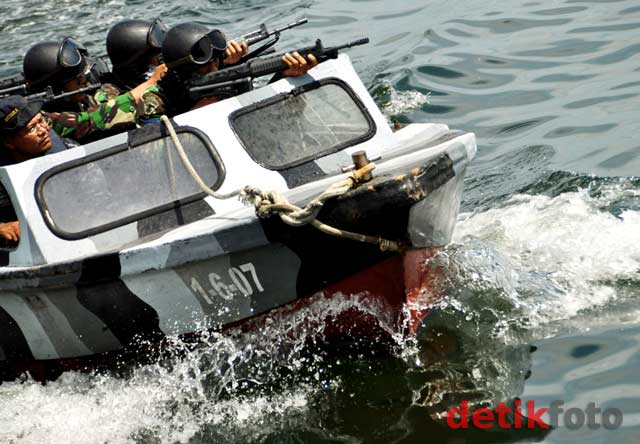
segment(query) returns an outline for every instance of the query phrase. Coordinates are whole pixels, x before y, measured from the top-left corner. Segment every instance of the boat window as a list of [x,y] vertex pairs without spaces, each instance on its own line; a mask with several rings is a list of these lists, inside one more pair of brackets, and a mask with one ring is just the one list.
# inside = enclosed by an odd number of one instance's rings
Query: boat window
[[[39,179],[37,186],[39,204],[45,220],[54,233],[65,239],[78,239],[129,223],[196,200],[205,196],[184,166],[172,140],[155,124],[158,135],[150,139],[148,129],[134,137],[130,133],[128,143],[97,154],[61,165],[49,171]],[[189,160],[207,185],[214,189],[218,188],[223,180],[224,168],[214,148],[205,134],[193,128],[179,127],[177,131]]]
[[365,107],[348,85],[337,79],[326,79],[236,111],[230,118],[232,127],[247,151],[257,163],[267,168],[277,170],[289,168],[363,142],[371,138],[375,133],[375,124]]

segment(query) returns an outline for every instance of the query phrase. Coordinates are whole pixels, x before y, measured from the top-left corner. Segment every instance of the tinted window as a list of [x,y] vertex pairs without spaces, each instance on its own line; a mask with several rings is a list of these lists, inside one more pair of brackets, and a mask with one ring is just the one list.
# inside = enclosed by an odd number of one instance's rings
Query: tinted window
[[283,169],[323,156],[368,139],[375,133],[374,123],[364,107],[346,85],[337,81],[332,81],[322,84],[316,84],[313,89],[295,91],[236,112],[231,119],[233,128],[247,151],[259,164],[272,169]]
[[[39,189],[41,203],[49,223],[57,234],[72,238],[94,233],[162,211],[175,202],[189,200],[203,193],[184,167],[173,143],[168,136],[129,148],[125,146],[103,157],[82,159],[82,163],[68,167],[64,165],[44,180]],[[218,186],[221,170],[213,152],[208,147],[203,135],[199,135],[194,132],[180,132],[178,135],[193,166],[205,182],[214,189]]]

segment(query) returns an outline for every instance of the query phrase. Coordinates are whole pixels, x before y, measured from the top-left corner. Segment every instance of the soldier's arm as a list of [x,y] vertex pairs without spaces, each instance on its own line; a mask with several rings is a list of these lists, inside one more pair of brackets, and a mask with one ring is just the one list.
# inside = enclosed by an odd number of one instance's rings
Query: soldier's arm
[[78,141],[91,134],[96,131],[108,130],[120,126],[124,128],[135,125],[136,119],[136,102],[134,96],[129,92],[108,101],[89,111],[77,113],[75,112],[47,112],[43,114],[50,120],[53,130],[63,137],[68,137]]
[[[154,115],[165,111],[161,101],[150,99],[158,90],[157,83],[166,71],[166,67],[161,64],[156,70],[151,78],[130,91],[107,101],[88,111],[77,113],[72,112],[44,113],[49,118],[54,131],[63,137],[68,137],[80,142],[85,137],[97,131],[108,130],[119,127],[123,129],[136,125],[142,120],[141,116]],[[146,104],[153,102],[153,106]]]

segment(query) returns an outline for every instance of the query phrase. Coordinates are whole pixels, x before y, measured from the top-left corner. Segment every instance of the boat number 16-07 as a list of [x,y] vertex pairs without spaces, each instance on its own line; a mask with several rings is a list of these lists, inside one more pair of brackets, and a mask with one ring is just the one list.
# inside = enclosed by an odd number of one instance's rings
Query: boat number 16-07
[[228,301],[233,300],[237,290],[241,295],[249,296],[254,293],[254,288],[258,292],[264,292],[264,289],[257,275],[255,267],[252,263],[247,263],[236,267],[228,268],[227,273],[231,283],[227,280],[216,273],[209,273],[208,277],[211,288],[207,291],[194,276],[191,280],[191,286],[192,290],[200,295],[209,305],[214,303],[211,297],[219,297]]

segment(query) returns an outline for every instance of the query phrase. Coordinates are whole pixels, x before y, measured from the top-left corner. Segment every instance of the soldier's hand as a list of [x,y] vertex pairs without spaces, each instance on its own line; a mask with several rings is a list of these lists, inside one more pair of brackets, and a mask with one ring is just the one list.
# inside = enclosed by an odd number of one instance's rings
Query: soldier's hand
[[151,77],[144,82],[129,91],[133,97],[136,103],[139,103],[147,89],[155,85],[163,78],[167,71],[167,68],[165,64],[161,64],[156,67]]
[[224,65],[232,65],[238,63],[244,55],[248,54],[248,47],[246,42],[244,41],[240,44],[234,40],[229,40],[225,52]]
[[19,242],[20,236],[20,229],[18,220],[13,222],[3,223],[0,224],[0,238],[9,241],[15,242]]
[[167,71],[167,67],[165,64],[161,64],[156,67],[153,72],[151,76],[147,81],[148,82],[153,84],[157,84],[164,76]]
[[282,60],[288,65],[288,69],[284,70],[282,74],[286,77],[293,77],[302,75],[314,67],[319,63],[313,54],[308,54],[306,59],[297,52],[292,53],[294,54],[286,53],[283,57],[282,55]]

